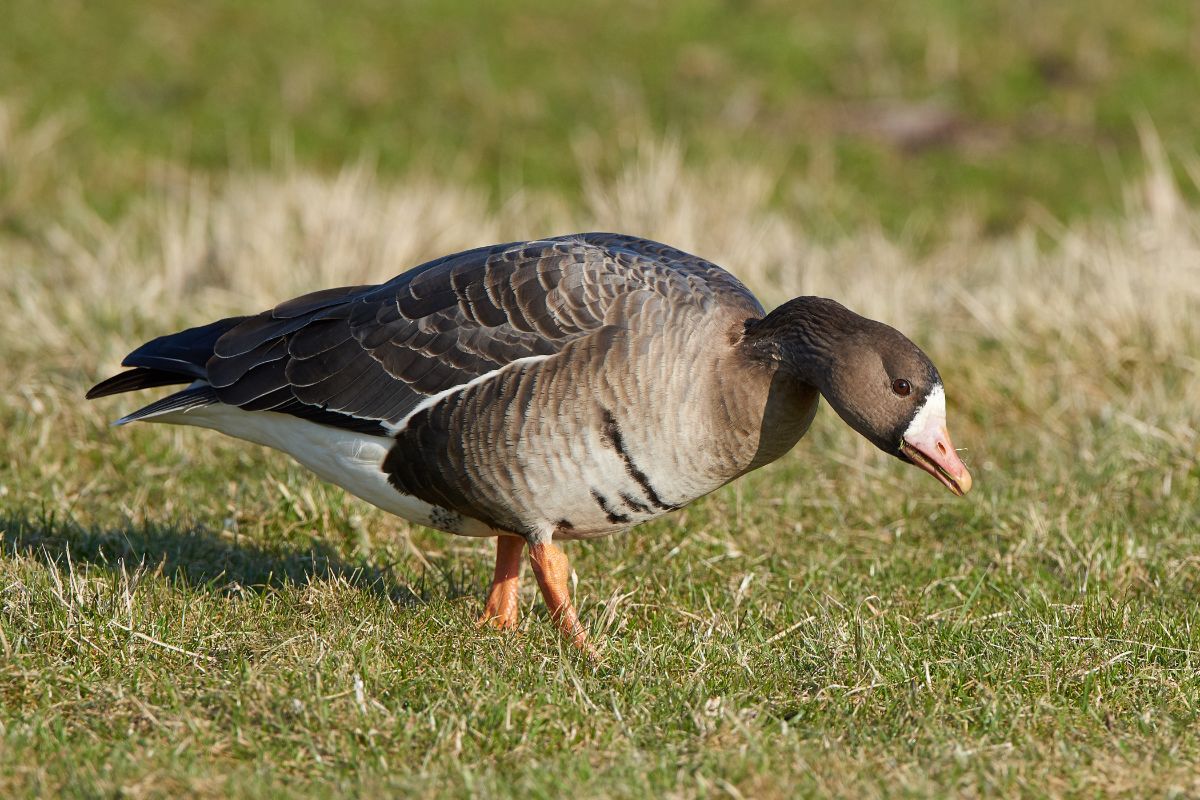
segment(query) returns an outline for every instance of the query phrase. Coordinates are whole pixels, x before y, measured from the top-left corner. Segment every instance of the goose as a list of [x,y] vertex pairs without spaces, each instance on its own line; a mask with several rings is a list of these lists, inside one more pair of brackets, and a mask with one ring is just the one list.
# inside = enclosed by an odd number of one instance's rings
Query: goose
[[208,428],[285,452],[321,478],[393,515],[455,535],[497,538],[495,572],[480,623],[511,630],[519,621],[518,586],[524,549],[554,625],[579,649],[595,654],[570,598],[568,560],[558,542],[610,535],[671,512],[788,452],[809,429],[822,395],[845,422],[879,449],[927,472],[959,497],[969,491],[973,481],[948,436],[944,385],[932,361],[902,333],[823,297],[798,297],[768,312],[737,278],[709,261],[651,240],[613,233],[587,233],[476,248],[424,263],[382,284],[327,289],[289,300],[259,314],[228,318],[154,339],[127,355],[122,372],[92,387],[87,399],[173,384],[183,388],[117,420],[115,426],[141,420]]

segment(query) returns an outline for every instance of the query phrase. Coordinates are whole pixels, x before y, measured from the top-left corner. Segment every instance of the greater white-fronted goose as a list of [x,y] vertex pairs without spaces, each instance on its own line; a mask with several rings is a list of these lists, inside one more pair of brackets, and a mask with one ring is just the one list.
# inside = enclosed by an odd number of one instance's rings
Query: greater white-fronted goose
[[708,261],[653,241],[611,233],[592,233],[473,249],[418,266],[381,285],[329,289],[290,300],[258,315],[225,319],[149,341],[123,360],[130,369],[91,388],[88,398],[171,384],[188,386],[117,421],[145,420],[206,427],[286,452],[324,479],[391,513],[452,534],[498,538],[495,577],[482,619],[505,629],[518,622],[517,585],[522,552],[528,543],[530,563],[553,619],[572,643],[589,648],[568,594],[568,561],[555,540],[604,536],[671,512],[787,452],[807,432],[822,394],[846,422],[882,450],[924,469],[959,496],[971,488],[971,478],[947,434],[944,390],[937,370],[921,350],[896,330],[820,297],[798,297],[767,314],[742,282]]

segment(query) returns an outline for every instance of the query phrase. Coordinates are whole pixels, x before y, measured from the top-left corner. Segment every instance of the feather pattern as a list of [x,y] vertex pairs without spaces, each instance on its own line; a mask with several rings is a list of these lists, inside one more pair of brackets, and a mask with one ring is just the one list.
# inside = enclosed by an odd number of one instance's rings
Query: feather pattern
[[273,410],[305,417],[318,413],[349,426],[385,432],[430,397],[524,358],[555,355],[569,343],[612,322],[624,302],[644,302],[643,294],[701,307],[720,301],[742,305],[747,315],[762,314],[757,301],[735,278],[709,262],[657,243],[617,234],[586,234],[539,241],[491,246],[445,257],[415,268],[382,285],[326,290],[294,299],[233,326],[220,336],[204,369],[221,402],[253,410]]
[[141,420],[145,420],[215,404],[219,402],[211,387],[201,384],[170,395],[146,406],[119,419],[112,424],[118,426]]
[[[809,394],[772,401],[796,408],[778,429],[778,443],[765,443],[755,426],[764,413],[766,385],[759,382],[725,384],[719,376],[730,368],[742,368],[732,344],[740,340],[746,320],[762,317],[762,306],[736,278],[708,261],[646,239],[602,232],[491,246],[439,258],[382,284],[331,289],[293,299],[252,317],[234,318],[160,338],[131,353],[125,365],[176,373],[182,381],[198,380],[203,392],[189,388],[129,416],[212,427],[287,451],[319,473],[352,489],[365,479],[373,503],[382,499],[374,479],[345,477],[343,481],[310,444],[326,440],[305,425],[339,429],[338,448],[382,454],[375,470],[397,496],[382,507],[406,509],[410,519],[457,533],[556,531],[561,538],[603,535],[672,510],[730,480],[754,462],[782,452],[804,432],[815,402]],[[96,388],[136,387],[159,376],[114,378]]]

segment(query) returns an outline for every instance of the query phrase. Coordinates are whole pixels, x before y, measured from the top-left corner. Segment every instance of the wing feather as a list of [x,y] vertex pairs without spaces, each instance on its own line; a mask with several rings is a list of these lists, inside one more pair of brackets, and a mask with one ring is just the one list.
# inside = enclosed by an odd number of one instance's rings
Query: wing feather
[[236,324],[217,340],[205,371],[220,401],[250,410],[276,410],[358,430],[383,431],[405,418],[424,400],[523,358],[556,355],[570,342],[592,334],[642,308],[651,297],[707,309],[716,303],[736,306],[750,316],[763,313],[760,305],[736,278],[707,261],[654,242],[615,234],[585,234],[538,241],[500,245],[459,253],[421,265],[382,285],[334,288],[296,298]]

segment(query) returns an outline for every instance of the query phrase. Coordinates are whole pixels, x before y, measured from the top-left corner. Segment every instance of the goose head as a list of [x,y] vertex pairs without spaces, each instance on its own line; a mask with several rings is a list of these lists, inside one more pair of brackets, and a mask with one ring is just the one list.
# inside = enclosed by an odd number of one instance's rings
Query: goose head
[[816,297],[802,297],[788,302],[763,319],[747,324],[747,338],[758,351],[767,353],[787,372],[798,380],[816,387],[842,419],[885,453],[923,469],[959,497],[969,492],[973,479],[957,453],[947,429],[945,391],[939,372],[925,353],[903,334],[887,325],[853,313],[835,301]]

